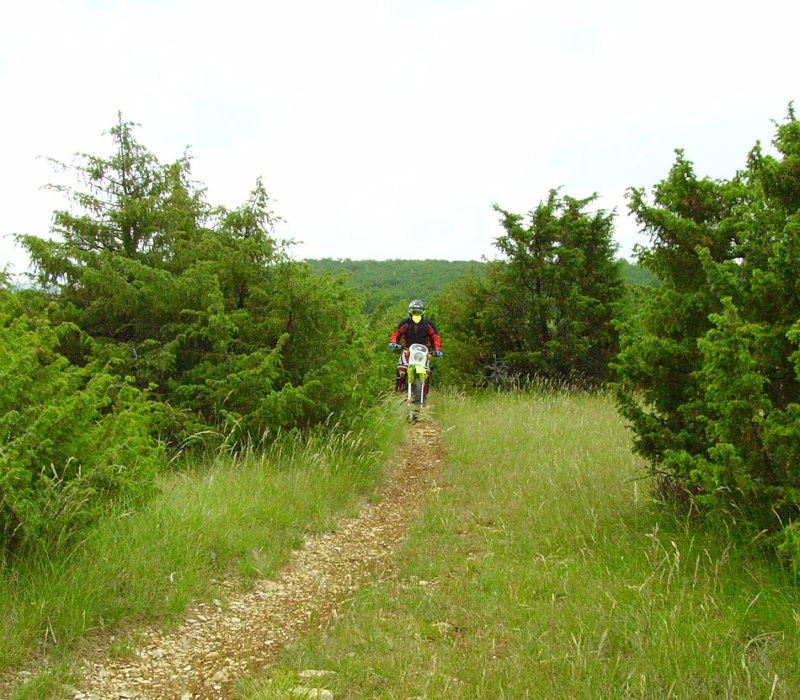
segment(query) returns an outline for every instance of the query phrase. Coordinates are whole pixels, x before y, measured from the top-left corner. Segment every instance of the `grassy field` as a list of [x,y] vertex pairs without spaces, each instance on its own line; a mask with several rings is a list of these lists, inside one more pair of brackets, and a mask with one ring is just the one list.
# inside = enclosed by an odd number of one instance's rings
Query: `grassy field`
[[[240,697],[252,700],[293,697],[298,686],[328,688],[336,699],[533,698],[733,698],[794,699],[800,697],[800,590],[792,579],[751,545],[740,544],[694,519],[674,516],[651,501],[641,464],[629,451],[629,436],[608,397],[573,394],[437,398],[433,410],[444,433],[449,469],[398,557],[398,575],[358,591],[337,623],[288,650],[268,675],[242,683]],[[300,678],[308,670],[332,672],[313,680]]]
[[[119,512],[88,533],[85,542],[70,553],[56,556],[45,552],[0,570],[0,671],[15,668],[45,652],[49,657],[48,669],[14,697],[31,698],[47,697],[69,675],[69,656],[82,637],[96,628],[134,627],[138,621],[175,620],[190,600],[219,596],[219,584],[226,575],[265,576],[275,571],[307,534],[330,529],[343,514],[355,514],[360,497],[379,483],[385,462],[403,436],[404,418],[394,403],[383,406],[365,422],[362,434],[280,439],[268,454],[221,455],[188,472],[163,475],[160,494],[140,512]],[[117,644],[126,645],[124,634]]]

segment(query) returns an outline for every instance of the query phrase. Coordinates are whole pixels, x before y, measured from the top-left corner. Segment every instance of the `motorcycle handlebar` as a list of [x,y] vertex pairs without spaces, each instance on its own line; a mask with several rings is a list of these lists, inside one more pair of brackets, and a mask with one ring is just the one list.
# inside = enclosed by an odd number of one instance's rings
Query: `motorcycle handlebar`
[[[408,351],[408,348],[404,347],[397,343],[393,343],[389,342],[389,349],[397,352],[404,351]],[[441,350],[428,351],[429,356],[434,357],[441,358],[444,354]]]

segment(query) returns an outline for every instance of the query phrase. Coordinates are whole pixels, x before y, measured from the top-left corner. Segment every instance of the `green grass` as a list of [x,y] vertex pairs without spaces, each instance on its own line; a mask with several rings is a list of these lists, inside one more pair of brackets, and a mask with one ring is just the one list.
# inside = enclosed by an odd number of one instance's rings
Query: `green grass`
[[610,698],[800,698],[800,592],[789,576],[752,547],[737,543],[699,521],[676,516],[650,501],[642,463],[629,452],[629,435],[607,396],[560,393],[437,399],[436,413],[443,430],[449,460],[443,489],[434,495],[398,557],[399,575],[361,590],[335,624],[288,650],[271,673],[243,684],[240,696],[253,700],[288,697],[303,669],[325,669],[336,673],[314,684],[333,690],[335,698]]
[[[161,494],[140,511],[116,513],[89,532],[84,543],[68,555],[54,556],[44,551],[2,571],[0,583],[0,669],[14,668],[46,651],[59,679],[64,678],[63,664],[87,632],[100,627],[134,628],[139,622],[160,621],[169,625],[191,600],[221,598],[220,583],[230,573],[247,579],[273,573],[307,534],[328,530],[342,514],[355,514],[359,498],[379,484],[387,458],[403,435],[403,416],[391,402],[366,419],[361,434],[281,439],[267,455],[223,456],[186,473],[165,475],[161,481]],[[17,697],[46,697],[50,683],[45,674]],[[125,637],[118,638],[119,652],[124,653]]]

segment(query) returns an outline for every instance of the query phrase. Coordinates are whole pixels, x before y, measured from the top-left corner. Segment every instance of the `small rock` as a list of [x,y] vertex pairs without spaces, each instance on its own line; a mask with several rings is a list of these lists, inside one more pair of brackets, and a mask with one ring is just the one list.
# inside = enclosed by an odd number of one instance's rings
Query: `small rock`
[[328,670],[319,670],[310,669],[299,672],[299,677],[304,679],[309,678],[317,678],[332,677],[337,675],[336,671]]
[[229,681],[229,673],[227,669],[223,668],[211,677],[206,683],[208,685],[220,684]]
[[294,696],[318,700],[333,700],[334,695],[330,690],[318,688],[314,688],[296,687],[290,691]]

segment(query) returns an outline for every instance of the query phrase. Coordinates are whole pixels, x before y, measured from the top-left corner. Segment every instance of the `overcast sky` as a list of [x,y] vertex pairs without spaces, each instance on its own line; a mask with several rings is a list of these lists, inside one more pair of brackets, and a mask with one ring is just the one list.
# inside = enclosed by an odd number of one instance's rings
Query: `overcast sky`
[[42,157],[70,161],[74,152],[110,156],[109,131],[121,110],[124,119],[138,123],[137,138],[165,164],[191,149],[193,176],[207,186],[209,203],[237,207],[261,176],[282,222],[275,235],[303,242],[293,248],[293,257],[478,259],[497,256],[492,240],[502,233],[492,203],[521,214],[531,210],[556,186],[572,197],[600,194],[599,207],[618,210],[616,241],[627,258],[634,243],[647,243],[627,214],[624,193],[629,186],[650,188],[667,174],[677,148],[684,148],[701,176],[728,178],[741,168],[756,140],[768,144],[790,101],[800,99],[799,2],[788,0],[755,2],[584,0],[229,0],[22,0],[3,3],[0,12],[0,261],[19,273],[28,263],[7,233],[48,234],[53,209],[66,207],[64,198],[40,188],[47,183],[71,184]]

